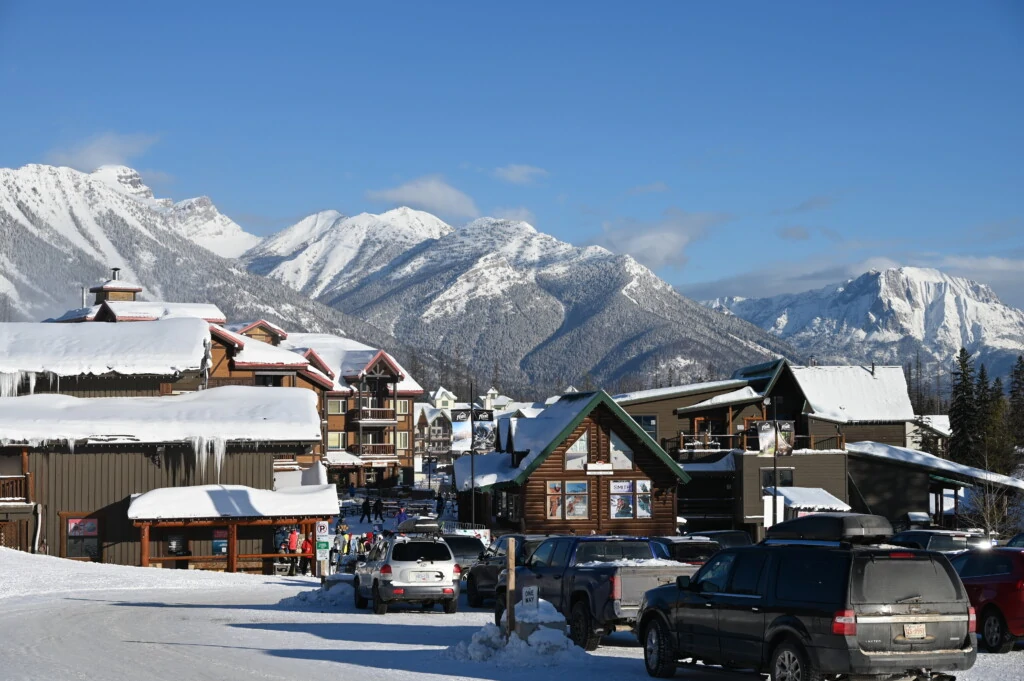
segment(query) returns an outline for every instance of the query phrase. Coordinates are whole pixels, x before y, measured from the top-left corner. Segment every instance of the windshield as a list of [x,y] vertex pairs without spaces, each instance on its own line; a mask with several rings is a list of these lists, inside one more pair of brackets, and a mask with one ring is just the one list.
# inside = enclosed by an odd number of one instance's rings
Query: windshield
[[436,542],[424,542],[414,541],[396,544],[393,549],[391,559],[400,562],[411,562],[419,560],[431,562],[436,561],[452,561],[452,555],[448,547],[444,543]]
[[478,539],[474,537],[467,537],[454,536],[450,537],[445,537],[444,540],[454,553],[462,555],[472,555],[476,556],[485,549],[483,543]]
[[648,542],[634,541],[586,541],[579,544],[576,553],[576,563],[580,564],[592,562],[611,562],[626,559],[636,560],[641,559],[650,559],[654,557],[652,550]]
[[954,551],[965,550],[968,548],[966,536],[960,536],[936,534],[931,536],[927,546],[929,550],[942,552],[947,551]]
[[668,549],[672,559],[681,562],[705,562],[719,550],[719,545],[712,543],[684,542],[674,542],[668,544]]
[[886,555],[859,556],[854,563],[852,598],[853,603],[948,602],[959,600],[959,580],[951,570],[944,565],[945,559],[935,560],[926,556],[922,558],[891,558]]

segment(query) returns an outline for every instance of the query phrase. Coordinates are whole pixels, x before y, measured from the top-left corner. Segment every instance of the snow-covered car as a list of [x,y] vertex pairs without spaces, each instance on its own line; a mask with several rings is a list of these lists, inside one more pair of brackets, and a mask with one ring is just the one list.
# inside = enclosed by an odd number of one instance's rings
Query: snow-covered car
[[363,560],[356,563],[354,582],[354,599],[356,608],[366,608],[372,599],[375,614],[386,614],[389,605],[396,603],[420,603],[426,610],[441,602],[446,614],[456,613],[461,581],[461,569],[445,541],[437,536],[413,536],[393,535],[373,547]]

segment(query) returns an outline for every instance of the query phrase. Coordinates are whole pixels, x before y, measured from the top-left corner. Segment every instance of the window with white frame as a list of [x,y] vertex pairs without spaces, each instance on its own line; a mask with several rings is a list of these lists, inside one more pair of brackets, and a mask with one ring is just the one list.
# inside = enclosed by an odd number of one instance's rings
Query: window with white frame
[[583,470],[588,459],[589,451],[589,428],[566,450],[565,461],[565,470]]
[[341,450],[345,448],[347,444],[346,439],[346,433],[342,431],[328,431],[327,446],[328,450]]
[[342,398],[336,399],[332,398],[327,400],[327,413],[330,415],[338,415],[345,414],[347,410],[347,400]]
[[406,431],[399,431],[397,434],[397,449],[403,450],[407,450],[409,447],[409,433]]
[[633,468],[634,458],[633,452],[613,430],[610,437],[611,463],[614,470],[627,470]]
[[409,413],[409,400],[398,400],[396,413],[400,415],[405,415]]

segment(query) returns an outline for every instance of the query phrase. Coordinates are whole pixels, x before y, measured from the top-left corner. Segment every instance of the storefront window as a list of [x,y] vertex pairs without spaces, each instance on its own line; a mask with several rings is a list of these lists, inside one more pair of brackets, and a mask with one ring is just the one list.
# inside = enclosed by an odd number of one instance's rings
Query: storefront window
[[100,520],[93,518],[66,518],[66,558],[88,558],[95,561],[101,561],[99,530]]
[[651,480],[611,480],[610,485],[610,519],[646,519],[652,517]]
[[580,520],[589,518],[589,481],[549,481],[546,483],[547,489],[547,519],[553,519]]

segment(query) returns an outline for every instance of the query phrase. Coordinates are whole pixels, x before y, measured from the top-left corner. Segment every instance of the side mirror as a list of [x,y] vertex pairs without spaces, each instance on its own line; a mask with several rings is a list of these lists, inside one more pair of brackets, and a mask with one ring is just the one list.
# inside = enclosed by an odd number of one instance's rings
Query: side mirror
[[691,578],[689,575],[681,575],[677,577],[676,582],[677,587],[681,590],[690,590]]

